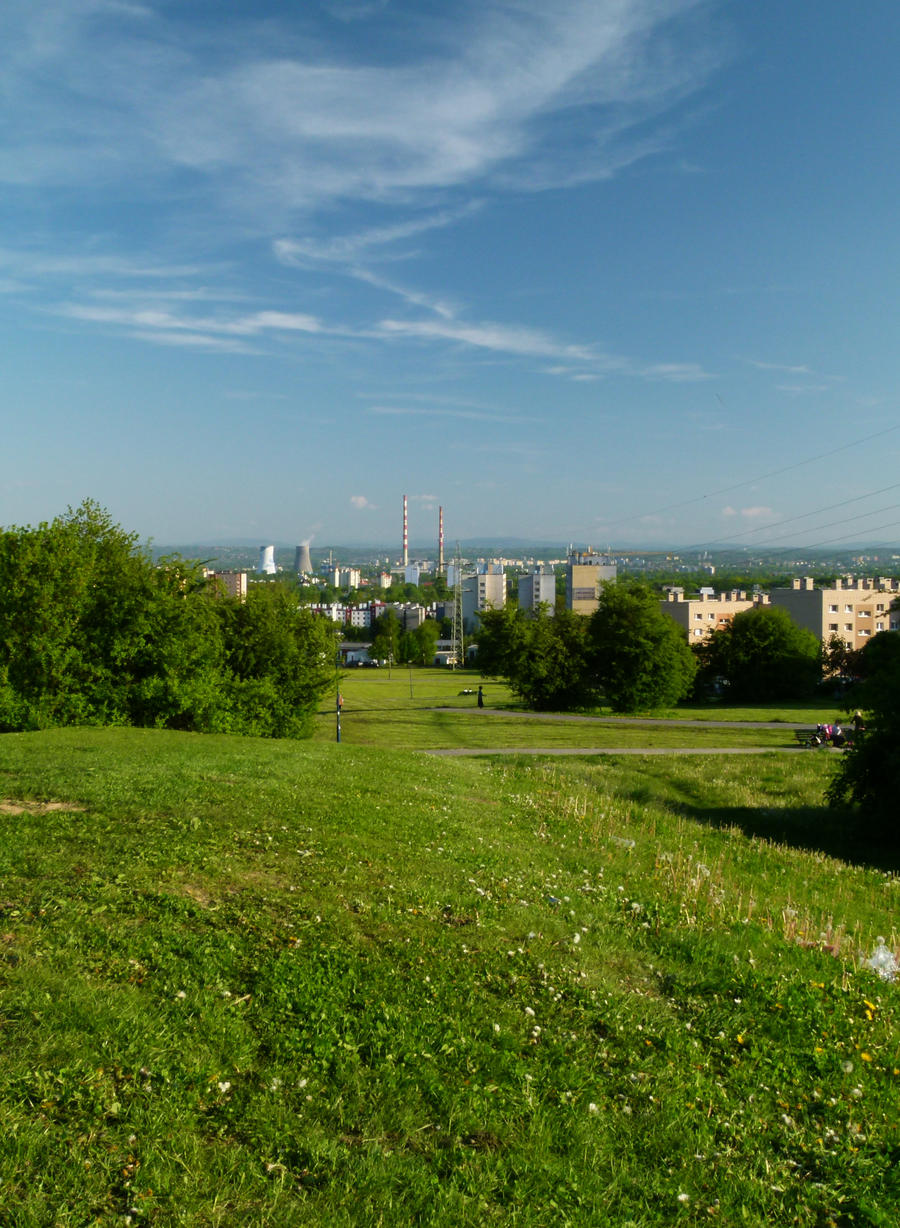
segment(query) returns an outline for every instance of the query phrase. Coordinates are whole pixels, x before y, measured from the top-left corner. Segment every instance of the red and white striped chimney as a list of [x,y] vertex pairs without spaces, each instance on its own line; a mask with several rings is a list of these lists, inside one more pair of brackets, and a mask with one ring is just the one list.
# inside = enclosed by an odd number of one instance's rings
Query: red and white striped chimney
[[408,564],[409,560],[408,555],[408,512],[407,495],[404,493],[403,500],[403,550],[402,555],[404,569]]
[[439,524],[438,547],[438,572],[442,573],[444,569],[444,538],[443,515],[442,505],[439,509]]

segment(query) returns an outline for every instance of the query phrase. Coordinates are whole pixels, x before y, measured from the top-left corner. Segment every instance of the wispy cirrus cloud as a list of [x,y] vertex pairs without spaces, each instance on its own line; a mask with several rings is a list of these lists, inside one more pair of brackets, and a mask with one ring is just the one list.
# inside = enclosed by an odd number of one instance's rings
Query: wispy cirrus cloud
[[447,418],[485,422],[508,423],[535,422],[541,419],[524,415],[493,412],[462,407],[456,408],[450,406],[436,407],[372,405],[368,410],[369,414],[381,416],[409,417],[442,419]]
[[255,336],[268,331],[318,334],[327,331],[318,319],[308,314],[273,311],[261,311],[233,318],[180,316],[170,311],[150,308],[119,308],[77,303],[65,303],[57,306],[57,314],[73,319],[143,329],[148,335],[157,330],[170,334],[179,332],[221,334],[236,336]]
[[614,374],[680,383],[708,380],[715,377],[696,363],[670,363],[640,364],[623,356],[606,353],[598,347],[564,343],[541,330],[493,322],[470,323],[454,320],[402,320],[388,318],[380,321],[374,334],[392,338],[449,342],[506,355],[536,359],[560,359],[564,364],[544,368],[549,374],[561,374],[573,379],[591,379]]
[[776,514],[772,508],[767,506],[750,506],[738,509],[729,505],[722,508],[722,515],[729,518],[737,516],[747,519],[768,519],[776,516]]
[[[646,126],[706,81],[728,52],[708,37],[696,37],[699,6],[692,0],[623,0],[600,6],[593,0],[560,0],[553,5],[524,0],[511,5],[460,3],[451,22],[421,10],[414,12],[423,51],[404,56],[401,39],[390,58],[350,56],[303,36],[303,24],[234,13],[215,31],[192,20],[191,6],[102,3],[98,0],[6,0],[0,30],[5,43],[7,123],[0,151],[0,180],[23,186],[74,184],[137,192],[152,179],[177,183],[187,174],[214,199],[257,213],[274,205],[313,209],[326,202],[349,198],[409,203],[416,195],[494,180],[538,190],[573,178],[600,178],[661,146]],[[377,5],[359,14],[377,23],[382,15]]]

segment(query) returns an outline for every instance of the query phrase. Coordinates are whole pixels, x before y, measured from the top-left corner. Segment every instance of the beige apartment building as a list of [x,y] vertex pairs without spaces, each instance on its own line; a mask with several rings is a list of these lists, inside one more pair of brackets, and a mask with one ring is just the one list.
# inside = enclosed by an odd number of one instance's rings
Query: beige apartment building
[[501,609],[506,605],[506,576],[500,568],[493,572],[478,574],[462,577],[462,615],[464,624],[469,631],[474,625],[475,616],[478,612],[488,608]]
[[862,648],[867,639],[881,631],[900,630],[900,609],[891,610],[891,603],[900,600],[900,581],[889,578],[839,578],[833,588],[816,588],[812,577],[794,578],[791,587],[771,590],[771,603],[786,609],[797,624],[810,630],[826,644],[835,634],[850,648]]
[[215,586],[217,590],[229,597],[236,598],[241,601],[246,600],[247,592],[248,577],[246,572],[233,570],[215,572],[207,569],[205,573],[206,579]]
[[715,594],[711,590],[702,592],[698,598],[685,599],[682,589],[668,590],[666,599],[659,602],[662,612],[673,619],[684,632],[689,643],[696,644],[729,624],[736,614],[768,601],[767,595],[762,594],[756,597],[748,597],[746,592],[737,590]]
[[617,572],[616,565],[609,562],[607,557],[596,554],[590,551],[584,552],[571,552],[568,557],[566,569],[566,608],[574,612],[589,615],[595,612],[598,607],[601,587],[604,582],[616,580]]

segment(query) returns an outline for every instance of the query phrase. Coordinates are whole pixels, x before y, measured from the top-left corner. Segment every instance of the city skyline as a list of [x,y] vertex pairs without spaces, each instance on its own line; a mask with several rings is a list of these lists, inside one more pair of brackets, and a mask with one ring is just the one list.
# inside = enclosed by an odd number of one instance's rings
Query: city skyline
[[834,6],[675,0],[497,0],[448,6],[404,0],[321,0],[290,14],[273,2],[176,5],[158,0],[7,0],[0,21],[6,127],[0,142],[0,308],[6,345],[1,401],[8,427],[0,524],[36,523],[92,497],[143,539],[387,543],[399,539],[401,493],[408,491],[411,536],[427,538],[443,505],[447,542],[486,536],[618,546],[819,545],[899,541],[897,348],[888,330],[897,279],[895,131],[900,13],[882,0],[853,12]]

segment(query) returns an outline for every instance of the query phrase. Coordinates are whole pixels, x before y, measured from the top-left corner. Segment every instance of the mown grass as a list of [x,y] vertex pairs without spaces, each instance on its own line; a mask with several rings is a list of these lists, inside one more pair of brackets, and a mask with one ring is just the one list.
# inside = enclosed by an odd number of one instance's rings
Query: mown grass
[[[753,746],[775,748],[796,745],[791,729],[739,729],[740,722],[816,723],[804,709],[763,707],[751,709],[685,708],[647,714],[667,723],[646,729],[615,717],[608,708],[584,715],[518,713],[519,703],[501,680],[484,681],[485,711],[478,712],[475,693],[482,680],[476,672],[396,668],[389,670],[342,670],[337,680],[343,697],[341,739],[352,744],[411,749],[490,748],[728,747]],[[333,741],[336,737],[335,696],[330,696],[321,704],[313,737],[318,741]],[[727,723],[735,728],[686,728],[675,724],[676,719]]]
[[205,1224],[895,1224],[900,1213],[897,988],[862,965],[882,937],[896,950],[897,876],[827,855],[833,837],[819,800],[835,761],[824,755],[535,762],[448,761],[349,744],[296,744],[130,730],[65,730],[0,737],[0,795],[27,804],[0,824],[0,1224],[17,1225],[109,1223]]

